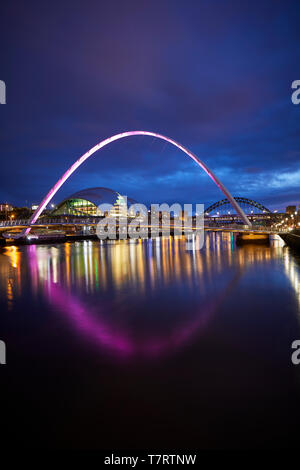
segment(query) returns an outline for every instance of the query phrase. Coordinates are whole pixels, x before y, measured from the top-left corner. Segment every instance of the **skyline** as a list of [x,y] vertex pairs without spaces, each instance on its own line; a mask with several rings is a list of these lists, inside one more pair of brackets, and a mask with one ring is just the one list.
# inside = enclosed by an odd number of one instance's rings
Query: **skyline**
[[[271,209],[284,209],[287,205],[299,203],[300,168],[298,164],[300,153],[299,115],[300,107],[291,103],[291,83],[299,77],[300,33],[297,27],[297,15],[300,5],[293,1],[282,4],[264,1],[254,6],[233,1],[225,5],[189,3],[189,7],[167,1],[162,3],[158,13],[156,2],[149,5],[134,1],[127,5],[118,5],[118,15],[112,5],[100,5],[90,1],[87,6],[75,2],[71,11],[66,3],[54,6],[47,2],[40,6],[35,3],[4,5],[0,38],[3,50],[1,78],[7,85],[7,104],[0,107],[2,154],[2,170],[0,176],[0,200],[17,205],[39,203],[55,182],[78,157],[102,139],[119,132],[141,129],[162,133],[180,142],[199,157],[212,169],[234,196],[249,197],[262,203]],[[85,188],[99,186],[109,187],[142,202],[200,202],[207,205],[222,199],[222,194],[195,164],[167,145],[138,138],[135,142],[114,144],[83,166],[57,194],[56,203],[74,192]]]

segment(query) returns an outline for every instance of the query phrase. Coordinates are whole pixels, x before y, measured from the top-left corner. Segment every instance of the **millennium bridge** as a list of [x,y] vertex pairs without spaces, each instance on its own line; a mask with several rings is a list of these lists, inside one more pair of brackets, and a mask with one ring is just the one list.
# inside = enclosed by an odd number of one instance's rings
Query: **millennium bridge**
[[[188,149],[174,140],[161,134],[148,131],[129,131],[114,135],[101,141],[80,157],[74,163],[62,176],[50,190],[43,199],[29,220],[20,220],[5,222],[0,225],[0,232],[2,239],[20,239],[20,240],[37,238],[34,233],[30,236],[31,228],[48,230],[49,226],[58,228],[67,227],[74,232],[80,227],[81,235],[88,234],[94,235],[93,233],[95,225],[100,221],[95,219],[68,219],[64,218],[47,220],[45,217],[41,217],[42,213],[60,188],[77,169],[89,158],[102,148],[118,140],[135,136],[147,136],[162,140],[172,145],[180,150],[194,161],[199,167],[203,169],[216,185],[223,193],[226,198],[219,201],[206,209],[206,230],[228,230],[236,232],[253,234],[258,233],[267,235],[278,231],[266,226],[255,226],[254,219],[260,216],[262,220],[270,219],[272,212],[260,204],[247,198],[237,197],[233,197],[229,191],[214,173],[209,169],[207,165]],[[248,217],[242,208],[246,205],[253,207]],[[224,219],[223,213],[223,221],[215,219],[220,217],[220,209],[228,211]],[[243,222],[243,226],[237,224],[237,219]],[[7,232],[8,227],[15,229],[13,231]],[[44,235],[40,234],[39,238],[44,238]],[[171,224],[169,229],[173,230]]]

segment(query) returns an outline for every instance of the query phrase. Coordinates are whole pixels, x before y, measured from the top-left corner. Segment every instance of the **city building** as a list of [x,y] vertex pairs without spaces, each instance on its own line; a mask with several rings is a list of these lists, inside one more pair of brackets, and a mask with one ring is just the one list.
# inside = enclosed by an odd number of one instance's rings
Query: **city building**
[[7,203],[0,203],[0,212],[8,212],[13,211],[13,206]]
[[50,214],[57,217],[61,215],[66,216],[104,216],[109,211],[100,209],[99,206],[103,204],[110,204],[114,207],[110,210],[110,215],[115,216],[128,216],[128,210],[132,204],[138,202],[131,198],[127,198],[114,190],[107,188],[97,187],[95,188],[90,188],[79,191],[71,195],[58,204],[55,209]]
[[287,206],[286,209],[286,213],[290,215],[295,214],[295,213],[297,210],[297,209],[296,205],[289,205],[291,206]]

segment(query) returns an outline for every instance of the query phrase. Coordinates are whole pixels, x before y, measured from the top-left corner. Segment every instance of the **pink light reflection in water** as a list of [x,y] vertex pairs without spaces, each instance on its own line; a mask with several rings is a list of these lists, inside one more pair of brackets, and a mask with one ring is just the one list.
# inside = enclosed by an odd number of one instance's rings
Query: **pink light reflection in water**
[[[56,308],[68,316],[76,327],[81,333],[84,333],[101,345],[111,349],[124,356],[129,356],[133,354],[133,348],[131,343],[125,336],[120,334],[114,329],[108,325],[100,318],[96,320],[94,316],[96,312],[87,311],[86,307],[77,299],[72,295],[68,294],[57,284],[50,282],[48,287],[49,301]],[[99,317],[99,309],[97,313]]]
[[[49,269],[47,277],[42,283],[42,287],[49,302],[58,311],[62,312],[70,321],[73,326],[82,334],[84,334],[99,347],[107,349],[122,358],[137,358],[141,357],[152,358],[157,358],[173,352],[178,348],[182,346],[197,333],[204,330],[240,276],[240,272],[231,279],[226,287],[217,295],[205,304],[201,305],[195,315],[193,320],[179,328],[171,329],[167,337],[150,337],[139,341],[129,336],[123,331],[118,331],[115,327],[104,320],[104,314],[99,307],[93,309],[85,304],[73,294],[65,290],[58,283],[53,281],[53,275]],[[35,245],[29,247],[30,263],[30,271],[36,287],[37,283],[38,270],[37,251]]]
[[176,329],[171,330],[169,335],[164,338],[159,337],[147,339],[143,338],[143,342],[139,342],[129,337],[123,332],[118,332],[113,326],[106,323],[101,316],[101,310],[93,311],[73,295],[67,293],[57,284],[51,282],[47,285],[47,289],[49,296],[49,302],[57,309],[67,315],[71,322],[80,333],[84,333],[99,346],[110,349],[122,357],[126,358],[135,357],[141,357],[155,358],[170,353],[183,345],[196,333],[204,330],[208,323],[212,318],[227,294],[228,289],[226,289],[216,298],[199,308],[196,319],[192,321],[188,324]]

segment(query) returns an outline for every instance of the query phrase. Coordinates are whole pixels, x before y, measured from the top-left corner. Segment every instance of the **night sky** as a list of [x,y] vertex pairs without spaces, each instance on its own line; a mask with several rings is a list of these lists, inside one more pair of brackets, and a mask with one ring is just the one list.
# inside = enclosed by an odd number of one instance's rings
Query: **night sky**
[[[1,158],[0,201],[21,205],[38,203],[65,170],[84,152],[101,140],[116,133],[129,130],[149,130],[170,136],[184,145],[205,161],[234,195],[253,198],[272,209],[281,209],[292,203],[300,203],[300,106],[293,105],[291,99],[291,83],[300,77],[300,1],[216,1],[186,0],[60,1],[24,1],[2,2],[0,24],[0,79],[7,83],[7,105],[0,105],[0,152]],[[101,186],[112,188],[141,202],[212,203],[225,197],[203,171],[189,158],[169,145],[148,137],[133,137],[116,143],[96,154],[79,169],[56,195],[55,202],[80,189]]]

